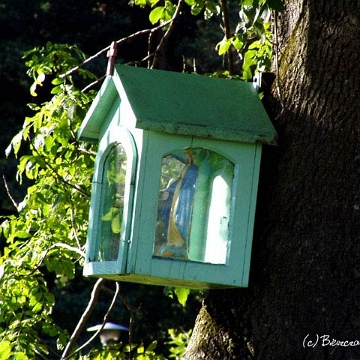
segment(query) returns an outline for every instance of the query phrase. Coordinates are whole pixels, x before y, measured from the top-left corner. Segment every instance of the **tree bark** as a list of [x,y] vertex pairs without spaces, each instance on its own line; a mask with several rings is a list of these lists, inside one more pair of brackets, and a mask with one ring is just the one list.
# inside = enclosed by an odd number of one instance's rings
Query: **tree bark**
[[360,67],[360,2],[352,0],[288,0],[286,10],[279,18],[279,35],[280,55],[278,79],[282,96],[281,102],[275,85],[265,103],[279,136],[278,148],[265,147],[263,154],[253,246],[250,282],[248,289],[212,291],[205,300],[196,322],[193,335],[184,358],[189,360],[202,359],[342,359],[360,359],[360,113],[359,109]]

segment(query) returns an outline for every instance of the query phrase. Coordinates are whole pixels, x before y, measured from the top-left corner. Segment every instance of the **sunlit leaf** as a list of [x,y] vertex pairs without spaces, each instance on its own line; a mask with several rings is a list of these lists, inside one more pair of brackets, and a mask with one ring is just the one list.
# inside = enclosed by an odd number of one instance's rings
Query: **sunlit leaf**
[[9,359],[11,354],[12,354],[12,347],[13,347],[10,341],[4,340],[0,342],[0,360],[7,360]]
[[37,77],[35,81],[36,81],[37,85],[43,86],[42,85],[42,84],[45,80],[45,73],[41,72],[40,72]]
[[149,19],[152,24],[158,23],[157,22],[163,18],[164,12],[164,7],[162,6],[160,6],[155,8],[150,12]]
[[222,55],[226,53],[229,49],[232,43],[232,37],[231,39],[227,39],[225,36],[222,41],[219,43],[218,43],[216,48],[217,50],[219,55]]
[[30,94],[34,97],[38,96],[37,95],[36,90],[35,92],[37,85],[37,83],[35,82],[31,85],[30,90]]
[[64,84],[64,79],[62,78],[57,78],[53,79],[51,83],[54,85],[57,85]]
[[244,44],[244,43],[237,35],[235,38],[234,36],[233,45],[236,50],[238,50],[242,49],[242,48]]
[[56,95],[56,94],[60,94],[63,90],[61,86],[57,86],[53,88],[52,87],[51,94]]
[[180,304],[183,306],[185,306],[187,301],[188,296],[190,293],[190,289],[186,288],[175,288],[174,291]]
[[27,355],[23,352],[16,352],[14,356],[14,360],[27,360],[29,359]]

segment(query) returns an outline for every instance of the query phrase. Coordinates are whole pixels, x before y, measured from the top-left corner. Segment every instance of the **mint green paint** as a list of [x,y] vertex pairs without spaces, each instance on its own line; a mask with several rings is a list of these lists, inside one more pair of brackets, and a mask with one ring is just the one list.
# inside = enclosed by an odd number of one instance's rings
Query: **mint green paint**
[[[273,144],[276,140],[276,133],[251,85],[236,81],[128,67],[119,65],[115,67],[114,76],[106,79],[82,124],[79,134],[80,140],[98,142],[99,148],[95,164],[84,275],[102,277],[116,280],[168,286],[181,286],[199,289],[247,286],[250,270],[251,250],[262,142]],[[233,178],[225,178],[231,189],[223,185],[218,188],[230,202],[230,217],[228,229],[223,229],[224,238],[228,237],[227,249],[222,257],[225,264],[210,263],[206,254],[216,253],[216,249],[206,249],[204,242],[209,246],[217,246],[217,239],[210,240],[201,224],[203,208],[211,205],[216,214],[215,198],[195,200],[194,210],[199,227],[195,224],[193,236],[198,237],[199,257],[190,256],[198,261],[152,256],[158,209],[158,196],[163,156],[173,151],[190,147],[201,147],[220,154],[233,164]],[[123,220],[119,237],[119,252],[116,260],[96,262],[100,235],[101,210],[104,206],[102,171],[107,152],[118,141],[124,146],[128,162],[125,185]],[[206,177],[213,177],[217,175],[208,169]]]
[[120,97],[128,106],[124,105],[132,112],[132,116],[124,121],[124,126],[170,133],[174,134],[195,136],[228,140],[274,144],[276,140],[276,133],[264,109],[252,84],[240,81],[222,79],[190,74],[186,74],[117,65],[113,77],[107,78],[80,130],[80,139],[98,141],[98,133],[104,117],[116,97]]
[[204,261],[205,252],[206,246],[206,227],[202,224],[207,224],[208,221],[207,216],[207,210],[210,205],[210,201],[208,191],[209,183],[210,175],[211,177],[210,168],[208,162],[199,162],[198,166],[199,168],[199,173],[197,181],[196,191],[194,199],[193,212],[193,217],[191,230],[190,239],[197,239],[192,242],[189,253],[189,258],[195,260],[200,261]]

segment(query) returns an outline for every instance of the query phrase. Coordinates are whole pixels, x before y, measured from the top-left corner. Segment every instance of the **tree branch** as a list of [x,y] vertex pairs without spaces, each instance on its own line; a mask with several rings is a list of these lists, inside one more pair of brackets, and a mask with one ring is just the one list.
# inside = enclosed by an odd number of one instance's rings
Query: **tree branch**
[[150,33],[148,36],[148,43],[147,54],[146,58],[148,62],[148,66],[146,67],[150,68],[151,66],[151,62],[150,60],[153,55],[151,52],[152,42],[153,34],[155,33]]
[[[69,182],[59,175],[54,167],[48,163],[49,162],[44,161],[46,167],[50,169],[51,171],[55,176],[55,178],[56,178],[66,185],[74,189],[79,192],[83,195],[87,197],[90,197],[90,193],[89,193],[85,191],[79,187]],[[41,157],[40,153],[38,151],[35,147],[36,146],[32,146],[31,150],[35,152]]]
[[170,21],[170,25],[164,35],[161,39],[154,53],[154,58],[152,63],[151,68],[156,68],[158,61],[158,55],[159,55],[162,48],[165,44],[172,32],[174,28],[174,21],[181,13],[181,9],[183,2],[183,0],[179,0],[177,6],[176,10],[173,15]]
[[72,246],[65,243],[55,243],[45,250],[43,251],[40,259],[35,267],[29,274],[30,275],[37,271],[40,268],[44,261],[49,251],[55,248],[59,247],[64,248],[70,251],[77,253],[83,257],[84,259],[85,257],[85,253],[80,249]]
[[95,333],[91,338],[78,348],[78,349],[68,356],[68,358],[73,356],[79,352],[87,346],[94,340],[95,340],[100,333],[103,329],[105,325],[108,320],[108,318],[115,305],[116,300],[119,295],[120,291],[120,283],[116,281],[116,289],[113,298],[109,307],[106,313],[103,318],[103,321],[101,326]]
[[[122,295],[118,294],[119,299],[120,299],[127,308],[130,313],[129,330],[129,338],[130,352],[129,356],[131,359],[131,351],[133,328],[135,313],[139,311],[141,307],[141,304],[136,308],[129,304],[128,302]],[[113,293],[113,291],[111,289],[104,287],[103,290],[109,293]]]
[[282,110],[284,107],[282,93],[281,88],[281,84],[279,70],[279,62],[278,58],[279,50],[278,27],[278,20],[277,11],[273,11],[274,21],[274,28],[275,48],[275,54],[274,58],[276,75],[276,86],[280,103]]
[[76,225],[75,214],[74,205],[72,200],[70,200],[70,208],[71,220],[72,228],[74,236],[75,239],[78,247],[78,249],[82,249],[81,243],[77,233]]
[[[161,24],[154,28],[141,30],[121,39],[117,40],[116,43],[118,45],[131,39],[138,36],[155,32],[170,24],[173,20],[173,18]],[[66,77],[72,74],[85,65],[96,58],[109,50],[111,45],[110,45],[105,48],[101,50],[97,53],[95,55],[91,56],[81,63],[75,67],[71,69],[65,73],[60,75],[59,77],[62,78]]]
[[6,175],[3,175],[3,179],[7,194],[9,198],[17,210],[19,211],[19,204],[15,201],[10,192],[10,190],[7,183],[5,176]]
[[80,249],[72,246],[65,243],[56,243],[51,246],[46,250],[47,252],[54,248],[59,247],[64,248],[73,252],[75,252],[77,253],[83,257],[85,257],[85,253]]
[[61,360],[66,360],[71,356],[70,352],[80,334],[91,315],[96,306],[100,291],[104,281],[106,281],[102,278],[99,278],[95,284],[92,291],[90,300],[87,307],[84,312],[73,333],[71,336],[69,341],[62,355]]
[[102,81],[106,78],[106,75],[103,75],[103,76],[94,81],[82,89],[81,92],[85,92],[88,91],[88,90]]
[[[227,39],[230,39],[232,36],[229,19],[228,11],[227,7],[226,0],[220,0],[220,4],[222,9],[222,17],[224,28],[225,35]],[[232,56],[231,47],[230,47],[227,52],[228,59],[229,71],[230,75],[232,75],[234,71],[233,66],[233,61]]]

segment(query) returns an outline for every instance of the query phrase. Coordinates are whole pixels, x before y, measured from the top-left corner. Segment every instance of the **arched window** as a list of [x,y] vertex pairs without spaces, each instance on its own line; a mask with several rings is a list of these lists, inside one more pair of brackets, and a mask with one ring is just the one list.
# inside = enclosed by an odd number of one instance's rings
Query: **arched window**
[[125,150],[121,143],[113,143],[106,156],[103,166],[102,177],[101,182],[102,186],[101,191],[101,220],[99,232],[100,236],[98,242],[97,257],[96,261],[108,261],[117,260],[123,219],[124,204],[125,184],[127,164],[127,158]]
[[234,164],[224,156],[214,151],[200,147],[190,147],[183,149],[178,149],[164,155],[162,161],[157,223],[154,245],[154,255],[157,256],[212,263],[225,265],[229,248],[229,228],[232,186],[234,171]]
[[135,174],[136,170],[137,154],[136,148],[131,133],[123,129],[113,128],[102,140],[99,144],[99,148],[95,163],[95,173],[94,173],[92,194],[87,249],[88,256],[87,263],[104,263],[104,267],[107,262],[117,262],[122,270],[126,265],[126,260],[128,245],[130,237]]

